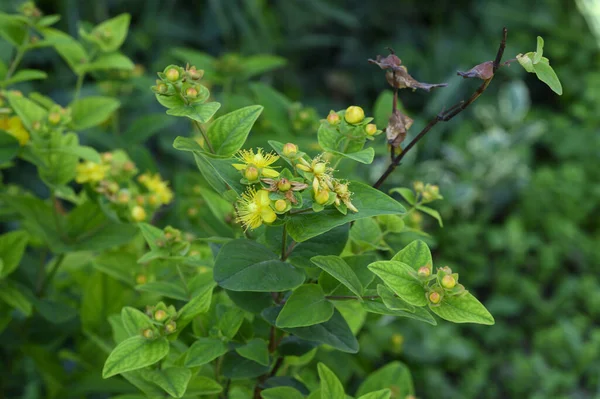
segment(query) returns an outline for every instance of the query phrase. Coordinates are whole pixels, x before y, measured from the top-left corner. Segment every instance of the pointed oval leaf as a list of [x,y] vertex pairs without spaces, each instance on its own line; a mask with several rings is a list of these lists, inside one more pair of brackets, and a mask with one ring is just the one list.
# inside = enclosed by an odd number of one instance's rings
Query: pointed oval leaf
[[332,317],[334,310],[333,304],[327,300],[321,287],[316,284],[308,284],[299,287],[293,292],[286,302],[276,321],[276,326],[280,328],[292,328],[309,326],[325,322]]
[[161,370],[144,370],[142,374],[144,379],[157,385],[174,398],[181,398],[185,393],[192,374],[191,370],[183,367],[171,367]]
[[320,268],[340,282],[349,289],[360,299],[363,292],[363,287],[361,282],[352,268],[340,257],[332,255],[326,256],[318,256],[311,258],[311,261]]
[[217,118],[210,126],[207,132],[208,137],[217,155],[231,156],[242,148],[252,127],[262,111],[264,107],[257,105],[242,108]]
[[553,91],[559,95],[562,95],[563,91],[562,86],[558,77],[551,66],[549,64],[548,59],[542,58],[540,62],[533,65],[534,70],[539,80],[540,80],[549,86]]
[[423,306],[427,305],[426,293],[421,282],[417,279],[415,270],[404,263],[396,261],[378,261],[370,264],[368,267],[371,271],[381,278],[386,285],[390,288],[402,299],[412,305],[417,306]]
[[244,346],[236,348],[236,352],[241,356],[247,359],[252,360],[264,366],[268,366],[270,362],[269,357],[268,343],[264,340],[259,338],[255,338],[247,342]]
[[323,363],[318,363],[318,372],[320,380],[321,397],[331,399],[346,399],[344,388],[342,384],[335,374]]
[[493,317],[485,307],[471,294],[467,292],[466,294],[459,296],[445,296],[439,306],[430,306],[431,311],[433,312],[443,319],[456,323],[475,323],[477,324],[492,325],[496,323]]
[[210,362],[228,352],[228,348],[227,345],[219,339],[209,338],[200,338],[191,346],[187,352],[185,363],[185,367],[194,367],[203,365]]
[[134,336],[123,341],[111,352],[104,365],[102,375],[105,379],[120,373],[140,369],[156,363],[167,355],[169,351],[169,344],[166,338],[163,337],[155,340],[149,340],[141,336]]
[[412,267],[413,269],[418,270],[420,267],[428,265],[432,269],[432,258],[430,250],[426,243],[421,240],[415,240],[410,243],[395,255],[391,260],[401,262]]

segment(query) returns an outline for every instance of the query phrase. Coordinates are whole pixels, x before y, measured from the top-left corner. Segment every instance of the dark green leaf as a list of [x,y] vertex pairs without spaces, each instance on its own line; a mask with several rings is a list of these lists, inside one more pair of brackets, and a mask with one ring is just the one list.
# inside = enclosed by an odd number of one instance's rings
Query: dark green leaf
[[350,266],[341,258],[333,255],[327,256],[318,256],[311,258],[311,261],[320,268],[329,274],[345,286],[357,296],[360,298],[363,292],[363,287],[361,282]]
[[2,270],[0,270],[0,279],[8,276],[16,269],[23,256],[29,237],[25,231],[20,230],[0,235],[0,260],[2,263]]
[[188,349],[185,361],[185,367],[194,367],[203,365],[210,362],[228,352],[227,345],[219,339],[209,338],[200,338]]
[[247,359],[249,359],[260,364],[264,366],[268,366],[270,362],[269,359],[268,343],[264,340],[259,338],[255,338],[247,342],[244,346],[236,348],[236,352],[241,356]]
[[298,287],[287,300],[283,308],[277,317],[276,324],[278,328],[287,328],[304,327],[322,323],[328,320],[332,317],[334,310],[333,304],[327,300],[321,287],[316,284],[309,284]]
[[231,156],[241,149],[252,127],[262,111],[264,107],[257,105],[242,108],[217,118],[210,126],[207,132],[208,137],[217,155]]

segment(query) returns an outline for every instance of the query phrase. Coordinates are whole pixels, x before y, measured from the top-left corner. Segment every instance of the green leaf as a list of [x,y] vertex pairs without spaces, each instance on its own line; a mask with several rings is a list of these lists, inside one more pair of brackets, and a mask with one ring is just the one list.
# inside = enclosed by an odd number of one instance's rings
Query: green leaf
[[[352,247],[355,251],[360,253],[377,250],[386,249],[382,244],[383,238],[384,236],[378,223],[374,218],[364,218],[354,222],[350,232],[350,238],[352,243]],[[381,215],[384,216],[394,216],[392,215]]]
[[239,330],[244,320],[245,315],[244,311],[236,307],[232,307],[219,316],[219,319],[216,326],[221,333],[222,336],[229,340],[232,340]]
[[318,372],[320,380],[321,397],[331,399],[346,399],[346,397],[343,386],[335,374],[323,363],[318,363]]
[[540,62],[533,65],[534,70],[539,80],[547,84],[553,91],[559,95],[562,95],[563,91],[562,86],[556,74],[550,65],[548,59],[542,58]]
[[79,75],[79,70],[88,60],[88,55],[83,46],[76,40],[67,34],[53,28],[45,28],[40,30],[46,39],[52,42],[56,50],[67,63],[72,70]]
[[48,299],[34,299],[33,304],[39,314],[46,320],[53,324],[59,324],[64,323],[75,318],[78,314],[77,310],[67,304]]
[[228,297],[238,306],[244,310],[252,313],[259,314],[264,309],[272,305],[273,303],[273,298],[271,294],[267,292],[254,292],[232,291],[226,290]]
[[241,73],[240,79],[250,79],[250,78],[281,67],[287,63],[286,59],[282,57],[268,54],[259,54],[244,58],[241,62],[240,68],[242,72]]
[[12,135],[0,129],[0,165],[7,163],[13,159],[19,152],[21,147],[19,141]]
[[537,39],[537,45],[535,54],[533,58],[533,64],[535,64],[539,63],[542,58],[543,54],[544,41],[542,37],[538,36]]
[[426,206],[420,205],[415,208],[431,216],[437,220],[439,224],[440,227],[443,227],[443,222],[440,213],[436,210]]
[[456,323],[473,323],[489,325],[495,324],[495,321],[493,317],[489,312],[474,296],[467,292],[466,294],[458,296],[445,296],[439,306],[430,306],[431,311],[433,312],[443,319]]
[[269,358],[268,343],[264,340],[259,338],[255,338],[247,342],[244,346],[236,348],[236,352],[241,356],[247,359],[252,360],[262,365],[267,366],[270,364]]
[[305,213],[293,215],[287,225],[289,235],[297,242],[302,242],[326,232],[338,226],[363,218],[387,214],[402,214],[406,212],[404,207],[395,200],[380,191],[362,183],[352,181],[349,185],[349,189],[353,192],[352,203],[360,211],[356,213],[349,211],[344,215],[334,208],[329,208],[317,213]]
[[230,158],[218,158],[212,157],[208,154],[198,151],[194,151],[194,156],[197,166],[204,177],[214,190],[221,194],[222,194],[232,189],[238,195],[245,191],[246,187],[240,183],[240,173],[231,165],[237,161]]
[[45,120],[47,116],[47,111],[36,103],[29,99],[9,92],[4,95],[9,101],[11,107],[19,117],[28,130],[33,130],[33,124],[36,122]]
[[303,399],[304,397],[299,391],[289,386],[277,386],[279,387],[268,388],[261,391],[261,397],[264,399]]
[[[185,101],[179,96],[177,95],[167,95],[155,94],[155,97],[160,104],[167,108],[172,109],[170,108],[182,107],[186,105]],[[203,87],[205,86],[200,86]]]
[[27,24],[28,20],[24,16],[16,14],[6,14],[0,12],[0,36],[10,43],[15,47],[21,46],[24,41],[28,29]]
[[226,289],[234,291],[279,292],[294,289],[302,284],[305,277],[303,272],[286,263],[279,260],[278,256],[262,245],[246,239],[237,239],[229,242],[222,247],[215,261],[214,272],[214,278],[218,285]]
[[123,341],[111,352],[106,361],[103,368],[102,375],[105,379],[120,373],[139,369],[154,364],[166,356],[169,351],[169,344],[166,338],[159,338],[155,340],[149,340],[141,336],[134,336]]
[[420,240],[415,240],[410,243],[395,255],[391,260],[401,262],[412,267],[416,271],[423,266],[429,265],[429,268],[432,268],[433,264],[430,250],[427,244]]
[[376,301],[366,301],[362,303],[362,308],[368,312],[377,314],[408,318],[424,322],[433,325],[437,325],[437,322],[425,307],[416,307],[413,312],[411,312],[400,310],[394,310],[389,308],[383,303]]
[[251,360],[242,357],[234,351],[233,351],[226,354],[223,359],[222,368],[223,375],[228,378],[235,380],[242,379],[252,379],[269,372],[269,366],[264,366]]
[[99,71],[106,70],[112,70],[129,71],[133,70],[135,66],[133,62],[126,56],[118,52],[114,52],[116,53],[103,54],[98,57],[93,61],[80,67],[80,71],[85,72]]
[[121,312],[121,318],[123,326],[127,333],[131,336],[141,335],[143,331],[149,328],[153,327],[153,323],[147,315],[137,309],[130,307],[124,307]]
[[192,293],[192,299],[179,310],[177,322],[178,330],[180,330],[184,327],[195,317],[200,314],[208,312],[211,302],[213,289],[214,285],[212,284],[203,289]]
[[414,395],[414,391],[412,379],[410,372],[407,366],[398,361],[394,361],[373,372],[365,379],[356,392],[357,397],[376,391],[384,389],[388,389],[395,393],[395,397],[404,398],[409,395]]
[[329,148],[323,148],[328,152],[350,159],[363,164],[371,164],[373,161],[375,153],[374,149],[371,147],[365,148],[359,151],[347,153],[340,152]]
[[26,316],[30,316],[32,312],[32,303],[23,292],[21,288],[9,280],[0,281],[0,299],[10,306],[22,312]]
[[412,305],[417,306],[423,306],[427,305],[426,293],[421,282],[416,276],[416,272],[409,266],[404,263],[397,261],[378,261],[370,264],[367,268],[381,278],[386,285],[390,288],[402,299]]
[[212,379],[208,377],[202,376],[194,376],[190,381],[187,388],[187,394],[192,397],[195,395],[210,395],[219,394],[223,389],[219,383]]
[[111,97],[91,96],[75,101],[72,105],[72,127],[76,130],[84,130],[98,125],[102,123],[110,117],[114,111],[118,109],[120,105],[119,101]]
[[291,295],[287,300],[283,308],[276,319],[276,326],[280,328],[289,328],[309,326],[325,322],[332,317],[334,310],[333,304],[327,300],[321,287],[316,284],[308,284],[299,287],[293,291]]
[[7,80],[0,82],[0,87],[6,87],[13,84],[34,80],[40,80],[48,78],[45,72],[39,70],[23,69],[15,73],[12,77]]
[[357,399],[390,399],[391,397],[392,391],[389,389],[384,389],[376,391],[368,393],[367,393],[358,397]]
[[93,41],[98,45],[103,52],[112,52],[118,50],[126,39],[127,34],[131,17],[126,12],[115,17],[105,21],[95,27],[89,35],[98,39]]
[[192,373],[189,369],[182,367],[170,367],[160,370],[143,370],[142,374],[144,379],[157,385],[174,398],[181,398],[185,393],[192,374]]
[[244,144],[252,127],[264,108],[258,105],[254,105],[239,109],[224,115],[216,119],[209,127],[207,133],[209,139],[217,155],[230,156],[240,150]]
[[23,256],[29,237],[25,231],[19,230],[0,235],[0,260],[3,266],[0,272],[0,279],[8,276],[17,268]]
[[326,256],[318,256],[311,258],[311,261],[320,268],[333,277],[349,289],[361,300],[361,296],[363,292],[363,287],[361,282],[358,277],[349,265],[340,257],[332,255]]
[[381,298],[386,307],[392,310],[397,310],[406,311],[414,313],[416,308],[399,298],[395,296],[394,292],[387,287],[383,285],[377,284],[377,293]]
[[162,114],[152,114],[141,116],[135,120],[123,134],[123,138],[127,144],[131,145],[143,143],[144,142],[157,133],[170,127],[176,120],[161,113]]
[[219,339],[211,338],[200,338],[188,349],[185,361],[185,367],[194,367],[206,364],[228,352],[228,348],[227,345]]
[[166,297],[186,301],[189,299],[186,292],[184,287],[179,283],[175,283],[164,281],[155,281],[144,284],[135,286],[136,290],[144,292],[148,292],[160,295]]
[[[358,343],[347,323],[340,313],[334,308],[334,314],[329,320],[323,323],[307,327],[291,328],[283,328],[283,330],[305,340],[317,342],[331,346],[343,352],[350,353],[357,353],[359,349]],[[262,312],[263,317],[271,324],[274,325],[280,311],[279,307],[271,307]]]
[[390,194],[397,193],[401,195],[410,205],[414,205],[416,202],[415,194],[412,190],[408,188],[404,188],[400,187],[401,188],[394,188],[390,190]]
[[[376,257],[374,253],[367,254],[344,257],[343,259],[353,271],[361,283],[362,287],[368,287],[375,278],[375,275],[365,266],[376,260]],[[355,294],[337,279],[328,273],[321,273],[319,277],[319,283],[327,295],[340,296],[350,296]]]
[[306,268],[311,268],[315,266],[310,259],[317,255],[340,255],[344,249],[348,240],[349,232],[349,225],[342,225],[330,230],[327,235],[327,240],[324,240],[319,237],[315,237],[306,241],[299,243],[295,246],[291,256],[288,257],[288,261],[295,266]]
[[217,102],[211,102],[207,103],[189,104],[171,108],[166,111],[167,115],[187,117],[192,120],[196,121],[200,123],[206,123],[211,119],[221,106],[221,104]]

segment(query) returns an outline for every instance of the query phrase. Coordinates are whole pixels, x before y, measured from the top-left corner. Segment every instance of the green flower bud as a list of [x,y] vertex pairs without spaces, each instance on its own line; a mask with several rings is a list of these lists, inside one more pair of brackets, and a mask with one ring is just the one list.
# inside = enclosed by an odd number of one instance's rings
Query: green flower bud
[[359,123],[364,120],[365,116],[364,111],[361,107],[357,106],[352,106],[348,107],[345,113],[345,121],[351,124],[355,124]]
[[426,265],[427,266],[423,266],[418,269],[418,275],[421,277],[428,277],[431,275],[431,271],[430,267]]
[[165,325],[165,332],[168,334],[174,333],[176,330],[176,323],[173,321],[171,321]]
[[179,71],[175,68],[169,68],[165,73],[166,79],[172,82],[173,82],[177,81],[180,77],[180,75]]
[[292,143],[288,143],[284,145],[283,150],[283,155],[289,158],[295,156],[298,150],[298,146]]
[[374,124],[368,124],[365,126],[365,130],[367,134],[367,135],[372,136],[376,134],[377,130],[377,126]]
[[275,207],[276,211],[281,212],[285,211],[288,205],[286,201],[282,199],[278,199],[280,200],[275,201]]
[[283,178],[277,183],[277,187],[279,191],[285,192],[290,190],[291,188],[291,184],[288,179]]
[[53,125],[57,125],[59,124],[61,120],[61,116],[59,112],[51,112],[48,116],[48,121]]
[[330,111],[329,115],[327,116],[327,120],[329,124],[334,125],[336,125],[340,123],[341,119],[339,115],[335,112],[334,111]]
[[249,181],[252,182],[257,180],[259,176],[259,172],[257,168],[253,166],[249,166],[245,169],[244,173],[244,177]]
[[198,91],[197,89],[193,87],[190,87],[185,90],[186,97],[194,99],[198,96]]
[[455,287],[456,285],[456,279],[451,275],[446,275],[442,278],[441,285],[446,289],[451,289]]
[[154,318],[155,320],[160,322],[164,321],[167,317],[167,313],[164,310],[160,309],[154,313]]
[[154,333],[152,329],[145,329],[144,331],[143,329],[142,335],[147,339],[152,339],[154,337]]
[[433,304],[439,304],[441,301],[442,297],[439,293],[434,291],[435,292],[431,292],[428,296],[429,301]]

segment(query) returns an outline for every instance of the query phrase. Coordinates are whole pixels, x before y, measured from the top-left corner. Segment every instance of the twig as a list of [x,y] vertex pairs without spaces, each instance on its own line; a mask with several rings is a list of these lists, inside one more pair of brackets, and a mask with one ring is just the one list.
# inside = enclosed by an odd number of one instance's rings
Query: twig
[[37,296],[42,297],[48,285],[53,278],[65,258],[65,254],[59,254],[55,260],[50,270],[46,276],[42,281],[40,285],[37,290]]
[[[392,162],[372,187],[379,188],[400,163],[404,157],[413,146],[419,141],[439,122],[447,122],[453,118],[465,109],[477,99],[487,88],[493,78],[493,74],[490,78],[485,80],[467,101],[461,101],[453,106],[447,111],[443,110],[431,120],[415,138],[402,150],[398,156],[394,157]],[[503,27],[502,39],[495,59],[493,63],[493,69],[494,75],[500,65],[506,44],[507,33],[507,29]]]

